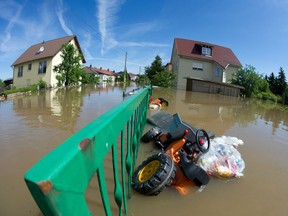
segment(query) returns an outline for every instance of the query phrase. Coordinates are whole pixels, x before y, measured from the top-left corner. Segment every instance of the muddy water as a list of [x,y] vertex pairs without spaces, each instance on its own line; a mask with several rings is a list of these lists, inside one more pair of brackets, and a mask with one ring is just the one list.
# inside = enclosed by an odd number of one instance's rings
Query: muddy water
[[[173,113],[178,112],[183,120],[195,127],[214,131],[217,136],[235,136],[244,141],[244,145],[238,148],[246,164],[243,177],[233,180],[226,181],[212,178],[209,184],[200,192],[196,186],[191,186],[185,196],[180,194],[175,188],[166,188],[159,196],[147,197],[132,191],[132,199],[128,200],[129,210],[128,216],[157,215],[281,215],[288,215],[287,199],[288,195],[288,188],[286,184],[288,175],[287,165],[288,161],[288,114],[277,109],[273,104],[218,95],[214,95],[176,90],[165,90],[154,88],[153,97],[162,97],[170,101],[166,111]],[[23,180],[23,175],[30,167],[59,144],[95,118],[122,101],[123,86],[108,87],[90,87],[74,88],[66,90],[54,90],[49,92],[18,98],[0,103],[0,168],[1,172],[0,189],[0,215],[42,215],[31,196]],[[155,149],[151,145],[141,144],[138,163],[147,158]]]

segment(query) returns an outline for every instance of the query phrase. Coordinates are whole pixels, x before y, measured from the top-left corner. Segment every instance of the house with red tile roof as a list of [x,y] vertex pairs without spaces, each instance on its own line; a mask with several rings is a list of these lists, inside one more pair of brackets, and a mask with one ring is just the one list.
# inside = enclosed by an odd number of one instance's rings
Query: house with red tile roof
[[234,73],[236,73],[242,65],[236,56],[230,48],[204,42],[197,41],[178,38],[175,38],[171,57],[172,70],[177,73],[176,84],[177,89],[187,89],[187,78],[191,78],[201,80],[218,83],[229,83]]
[[131,82],[132,81],[135,81],[138,77],[138,75],[133,73],[128,73],[130,77]]
[[92,67],[92,65],[88,66],[90,67],[84,67],[84,68],[87,73],[91,73],[94,74],[99,77],[99,82],[102,83],[106,82],[110,82],[114,83],[115,82],[115,78],[117,74],[116,75],[115,71],[111,71],[110,69],[102,69],[102,67],[98,68],[96,67]]
[[77,38],[75,35],[73,35],[42,42],[31,46],[25,52],[20,55],[12,65],[13,69],[13,82],[16,87],[23,87],[38,83],[40,79],[41,80],[45,81],[48,86],[55,87],[57,86],[56,74],[53,70],[54,66],[59,65],[62,61],[61,55],[61,51],[62,45],[67,44],[72,44],[76,47],[78,51],[82,56],[81,63],[86,63],[84,56]]

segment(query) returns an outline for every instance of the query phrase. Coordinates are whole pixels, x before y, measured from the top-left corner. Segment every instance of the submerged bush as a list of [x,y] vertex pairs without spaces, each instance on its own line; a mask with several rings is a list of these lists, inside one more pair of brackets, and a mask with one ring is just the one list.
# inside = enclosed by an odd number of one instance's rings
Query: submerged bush
[[12,89],[4,91],[4,93],[8,94],[6,95],[20,92],[34,92],[38,91],[38,85],[36,84],[32,85],[27,87],[17,88],[14,86],[13,85]]
[[256,98],[264,100],[267,100],[275,102],[279,102],[279,99],[282,99],[278,97],[277,96],[270,92],[260,92],[262,93],[258,93],[256,96]]

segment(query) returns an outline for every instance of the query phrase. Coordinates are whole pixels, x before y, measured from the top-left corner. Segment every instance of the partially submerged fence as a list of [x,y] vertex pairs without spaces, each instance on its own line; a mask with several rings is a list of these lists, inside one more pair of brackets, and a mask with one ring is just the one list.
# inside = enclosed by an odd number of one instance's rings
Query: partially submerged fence
[[111,206],[111,201],[109,198],[105,176],[104,160],[107,155],[112,152],[112,158],[114,178],[114,200],[117,204],[119,211],[119,216],[123,213],[127,213],[127,197],[131,197],[131,191],[130,187],[131,183],[133,169],[136,161],[140,139],[142,133],[145,125],[149,99],[151,94],[151,87],[147,87],[142,89],[89,124],[65,141],[31,168],[25,175],[25,181],[34,199],[44,215],[77,215],[85,216],[91,214],[85,199],[85,191],[90,181],[96,173],[104,210],[106,215],[112,215]]

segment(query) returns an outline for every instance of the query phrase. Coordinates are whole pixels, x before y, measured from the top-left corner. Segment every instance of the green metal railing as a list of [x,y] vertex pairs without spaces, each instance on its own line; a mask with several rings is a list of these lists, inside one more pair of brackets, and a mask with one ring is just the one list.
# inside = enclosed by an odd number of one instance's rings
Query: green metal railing
[[[140,90],[132,96],[127,98],[120,104],[116,106],[89,124],[65,141],[31,168],[25,175],[25,181],[34,199],[44,215],[66,215],[70,216],[74,215],[81,216],[91,215],[85,197],[85,192],[92,177],[96,174],[100,190],[101,198],[104,209],[106,215],[112,215],[111,202],[116,202],[119,210],[119,215],[126,214],[128,210],[127,203],[127,198],[131,198],[131,183],[133,170],[136,162],[141,135],[145,126],[149,99],[151,95],[152,91],[151,87],[147,87]],[[112,158],[114,178],[114,200],[109,199],[105,174],[104,159],[112,151]]]

